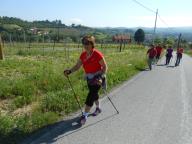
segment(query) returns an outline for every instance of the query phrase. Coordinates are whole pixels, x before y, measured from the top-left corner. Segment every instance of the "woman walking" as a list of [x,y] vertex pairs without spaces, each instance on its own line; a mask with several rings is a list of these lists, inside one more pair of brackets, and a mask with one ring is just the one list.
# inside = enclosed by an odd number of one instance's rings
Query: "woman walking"
[[96,109],[94,113],[92,114],[95,116],[100,113],[101,113],[101,110],[99,102],[99,95],[98,93],[101,87],[103,78],[107,71],[107,65],[103,54],[95,48],[95,38],[92,36],[86,36],[82,38],[82,43],[84,47],[84,50],[81,54],[76,64],[70,69],[68,69],[64,70],[64,75],[67,76],[72,73],[76,71],[77,71],[82,65],[84,70],[86,78],[89,91],[85,102],[85,109],[81,118],[80,119],[81,124],[85,124],[86,121],[91,108],[95,102],[96,106]]

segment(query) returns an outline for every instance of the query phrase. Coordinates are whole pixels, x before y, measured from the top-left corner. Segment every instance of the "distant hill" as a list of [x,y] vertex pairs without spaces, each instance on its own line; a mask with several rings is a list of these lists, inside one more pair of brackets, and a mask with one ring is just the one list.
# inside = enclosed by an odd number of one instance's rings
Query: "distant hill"
[[[0,17],[0,32],[2,36],[5,41],[9,41],[11,35],[12,40],[19,41],[23,41],[24,33],[26,36],[26,40],[29,41],[42,41],[43,38],[48,41],[62,41],[66,39],[71,41],[78,42],[83,35],[88,34],[92,34],[97,37],[96,38],[98,41],[101,40],[111,41],[112,37],[113,36],[117,34],[128,34],[132,36],[133,37],[135,32],[138,28],[142,28],[144,31],[146,35],[152,35],[154,30],[153,28],[139,27],[130,28],[122,27],[118,27],[114,28],[114,27],[93,28],[81,25],[77,25],[73,24],[69,26],[66,25],[61,22],[61,20],[49,21],[50,20],[39,21],[35,21],[31,22],[23,20],[18,18],[8,17]],[[177,27],[175,28],[157,28],[156,31],[156,36],[161,38],[168,37],[172,37],[177,38],[180,33],[182,33],[182,38],[187,40],[188,41],[192,41],[192,27]]]

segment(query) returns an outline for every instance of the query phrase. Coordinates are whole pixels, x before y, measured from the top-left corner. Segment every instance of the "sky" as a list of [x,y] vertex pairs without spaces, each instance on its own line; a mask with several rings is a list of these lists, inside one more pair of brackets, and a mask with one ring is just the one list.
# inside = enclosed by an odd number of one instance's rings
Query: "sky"
[[158,9],[157,23],[157,27],[177,27],[192,26],[192,10],[191,6],[192,4],[192,0],[1,0],[0,11],[0,16],[16,17],[25,20],[29,21],[40,20],[51,20],[49,21],[57,20],[61,20],[63,24],[69,25],[74,24],[78,25],[79,24],[91,27],[148,27],[154,27],[157,9]]

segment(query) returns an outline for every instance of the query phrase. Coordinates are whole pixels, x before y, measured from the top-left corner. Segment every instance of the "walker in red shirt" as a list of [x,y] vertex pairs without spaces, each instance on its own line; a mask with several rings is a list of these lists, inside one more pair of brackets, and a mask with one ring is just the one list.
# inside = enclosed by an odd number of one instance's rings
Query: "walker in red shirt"
[[102,67],[99,62],[103,57],[103,54],[97,50],[95,49],[93,49],[91,54],[88,58],[86,51],[82,52],[81,56],[80,57],[81,61],[83,65],[84,70],[86,74],[90,74],[88,73],[92,74],[96,73],[102,70]]
[[156,45],[157,56],[156,54],[156,59],[159,60],[161,53],[163,48],[162,47],[158,45],[157,47]]
[[184,51],[184,49],[182,48],[177,48],[177,58],[175,64],[175,66],[178,66],[180,63],[181,58],[182,60],[182,54]]

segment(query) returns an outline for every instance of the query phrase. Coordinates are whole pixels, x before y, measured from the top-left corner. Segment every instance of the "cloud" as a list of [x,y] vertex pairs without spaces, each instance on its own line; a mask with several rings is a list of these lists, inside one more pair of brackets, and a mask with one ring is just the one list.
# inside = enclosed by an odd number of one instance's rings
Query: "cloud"
[[130,17],[129,18],[129,22],[130,20],[129,24],[133,23],[132,24],[133,26],[137,26],[148,27],[153,27],[155,22],[155,16],[132,16]]
[[75,25],[82,24],[83,24],[83,21],[81,19],[77,18],[72,18],[67,20],[64,22],[64,23],[68,25],[75,24]]
[[161,17],[161,20],[160,18],[159,22],[162,26],[162,23],[166,23],[169,27],[175,27],[179,26],[177,27],[182,26],[192,26],[192,18],[188,16],[164,16],[166,17]]
[[145,15],[147,16],[129,16],[128,19],[130,20],[139,21],[143,21],[143,22],[151,20],[149,21],[154,20],[155,20],[155,16],[149,16]]
[[[188,26],[192,26],[192,18],[189,16],[163,16],[165,17],[158,16],[157,19],[157,27],[175,27]],[[146,27],[154,27],[155,21],[155,15],[153,16],[134,16],[130,17],[131,21],[135,21],[136,24],[139,24]]]

